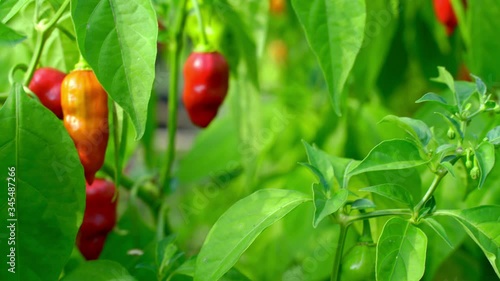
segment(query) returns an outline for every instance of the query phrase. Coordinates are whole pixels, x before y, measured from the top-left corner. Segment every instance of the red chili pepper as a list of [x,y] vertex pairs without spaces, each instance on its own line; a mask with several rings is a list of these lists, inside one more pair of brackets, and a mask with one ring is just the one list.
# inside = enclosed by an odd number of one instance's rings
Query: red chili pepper
[[59,119],[63,119],[63,114],[61,104],[61,84],[66,75],[65,73],[53,68],[47,67],[43,67],[45,68],[40,68],[35,71],[32,80],[30,81],[29,88],[32,92],[36,94],[42,104],[54,113]]
[[[458,24],[456,16],[451,3],[451,0],[434,0],[434,8],[438,21],[442,23],[442,24],[446,26],[447,34],[450,35],[452,34]],[[462,0],[463,4],[465,5],[467,4],[465,0]]]
[[76,241],[77,246],[84,257],[88,260],[93,260],[98,258],[103,248],[107,235],[114,227],[116,223],[116,213],[117,199],[115,196],[116,189],[113,183],[102,179],[95,179],[92,185],[86,184],[86,207],[83,221],[78,233]]
[[210,52],[206,53],[200,52],[194,52],[188,58],[184,66],[184,83],[183,101],[192,122],[199,127],[207,127],[217,114],[219,108],[227,94],[229,81],[229,67],[223,55],[217,52]]

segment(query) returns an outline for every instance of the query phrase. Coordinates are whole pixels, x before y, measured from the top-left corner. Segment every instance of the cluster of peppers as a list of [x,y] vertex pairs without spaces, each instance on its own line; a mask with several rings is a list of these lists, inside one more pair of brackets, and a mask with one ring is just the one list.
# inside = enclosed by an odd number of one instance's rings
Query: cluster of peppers
[[83,221],[77,236],[76,244],[83,256],[89,260],[98,258],[103,248],[105,239],[116,223],[116,204],[115,187],[112,183],[102,179],[95,179],[95,174],[103,165],[109,135],[108,122],[108,101],[107,94],[97,79],[93,71],[80,62],[74,70],[67,75],[59,70],[47,67],[36,69],[28,88],[39,98],[41,103],[55,114],[59,119],[63,119],[63,123],[75,145],[84,170],[86,182],[86,207]]

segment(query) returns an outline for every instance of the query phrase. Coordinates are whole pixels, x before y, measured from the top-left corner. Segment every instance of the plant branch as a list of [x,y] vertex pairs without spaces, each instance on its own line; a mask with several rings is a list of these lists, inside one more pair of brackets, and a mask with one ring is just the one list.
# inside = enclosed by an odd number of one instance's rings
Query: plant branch
[[34,54],[30,62],[24,78],[23,85],[27,86],[31,80],[33,76],[35,70],[37,66],[43,51],[43,48],[47,39],[55,28],[56,24],[63,14],[69,5],[71,0],[65,0],[56,13],[47,24],[37,23],[36,43],[35,45]]
[[336,252],[334,257],[334,261],[331,276],[331,281],[336,281],[340,280],[340,267],[345,241],[347,235],[348,225],[340,223],[339,226],[339,234]]
[[176,147],[175,142],[177,126],[178,96],[178,86],[179,64],[183,40],[183,32],[186,16],[185,7],[187,0],[181,0],[179,11],[180,11],[174,26],[172,38],[169,48],[170,75],[169,80],[169,94],[168,105],[169,109],[168,120],[168,145],[166,153],[166,163],[161,176],[160,181],[165,190],[161,193],[168,193],[171,191],[170,184],[172,168],[175,157],[175,151]]
[[[159,204],[159,199],[158,201],[159,195],[158,190],[151,184],[145,184],[138,188],[137,195],[142,200],[149,206],[154,210],[158,208]],[[134,181],[123,174],[120,178],[119,184],[128,190],[132,190],[134,186]],[[101,169],[102,172],[111,178],[114,178],[115,174],[114,169],[110,166],[105,163]]]
[[198,20],[200,35],[201,33],[201,42],[204,47],[204,48],[208,45],[208,41],[205,30],[204,25],[203,19],[201,13],[198,2],[198,0],[192,0],[192,1],[197,19]]
[[411,216],[412,214],[411,210],[407,209],[389,209],[385,210],[377,210],[372,212],[368,212],[363,214],[356,215],[347,217],[346,222],[349,225],[356,221],[361,220],[365,220],[378,217],[387,216],[402,215],[406,215]]
[[445,170],[444,171],[437,173],[430,187],[429,188],[426,193],[420,201],[415,207],[414,210],[414,214],[418,214],[419,211],[422,207],[430,198],[433,194],[441,181],[448,172],[449,171]]

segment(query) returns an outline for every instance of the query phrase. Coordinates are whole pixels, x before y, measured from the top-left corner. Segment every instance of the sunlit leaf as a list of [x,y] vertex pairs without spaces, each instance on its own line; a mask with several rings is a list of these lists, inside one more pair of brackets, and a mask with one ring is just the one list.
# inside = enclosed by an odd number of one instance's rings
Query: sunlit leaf
[[366,158],[361,161],[358,165],[353,167],[347,175],[351,176],[367,172],[387,170],[404,169],[419,166],[426,163],[428,161],[422,157],[419,149],[413,142],[399,139],[384,141],[371,150]]
[[363,42],[366,16],[365,0],[313,0],[309,1],[299,0],[293,0],[292,5],[301,23],[305,30],[308,41],[320,64],[329,89],[330,94],[336,113],[341,115],[341,96],[348,76],[353,66]]
[[136,129],[136,139],[142,138],[145,128],[148,104],[155,75],[156,45],[158,26],[155,12],[150,0],[136,0],[124,1],[112,0],[108,1],[96,0],[74,0],[71,2],[72,16],[75,27],[79,49],[94,71],[99,81],[112,98],[116,102],[129,114]]
[[313,227],[317,227],[320,222],[326,217],[331,214],[337,211],[346,203],[349,192],[345,189],[341,189],[333,194],[332,196],[328,196],[324,191],[322,187],[317,184],[313,184],[313,197],[315,209],[314,214],[313,223]]
[[424,273],[427,247],[427,238],[424,232],[410,223],[398,217],[394,217],[387,222],[384,227],[377,246],[377,255],[376,270],[377,280],[417,281],[421,279]]
[[451,216],[458,220],[462,225],[471,238],[475,241],[485,254],[497,275],[500,279],[500,228],[498,227],[500,222],[500,206],[481,206],[470,209],[442,211],[438,213],[438,214]]
[[223,214],[213,226],[208,235],[197,258],[196,268],[194,281],[208,281],[217,280],[225,274],[237,261],[241,255],[253,242],[262,231],[285,216],[295,208],[303,203],[312,200],[309,196],[299,192],[290,190],[268,189],[264,189],[258,191],[236,203]]

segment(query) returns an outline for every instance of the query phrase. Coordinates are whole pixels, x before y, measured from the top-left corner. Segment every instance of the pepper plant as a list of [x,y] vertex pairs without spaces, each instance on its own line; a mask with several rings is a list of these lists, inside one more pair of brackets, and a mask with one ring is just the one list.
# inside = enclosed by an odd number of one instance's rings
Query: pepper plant
[[[242,253],[264,229],[275,223],[301,204],[314,204],[314,215],[311,219],[314,228],[327,217],[334,228],[338,227],[338,239],[331,280],[409,280],[419,280],[424,276],[427,247],[427,236],[423,226],[436,233],[449,248],[456,247],[446,234],[455,230],[439,222],[438,217],[449,217],[455,219],[483,252],[500,279],[498,259],[500,206],[476,204],[462,209],[441,209],[434,195],[445,177],[463,177],[465,172],[474,182],[474,188],[481,189],[495,163],[495,146],[500,145],[500,125],[479,136],[467,129],[478,115],[487,114],[493,119],[500,111],[500,107],[479,77],[475,77],[475,82],[454,81],[452,76],[443,68],[439,68],[439,76],[433,80],[447,86],[452,94],[451,98],[447,99],[434,93],[426,93],[417,103],[428,102],[438,103],[444,110],[436,113],[436,118],[444,118],[449,127],[430,127],[421,120],[390,115],[380,121],[392,123],[406,132],[406,138],[385,140],[373,148],[363,160],[336,157],[304,142],[309,162],[301,163],[315,175],[317,182],[313,183],[311,194],[290,190],[267,189],[258,191],[234,204],[215,224],[208,235],[197,261],[196,280],[214,280],[220,278],[225,271],[232,267]],[[364,229],[370,229],[367,223],[380,217],[388,217],[376,241],[376,262],[364,261],[366,253],[350,256],[349,252],[343,260],[344,245],[348,229],[360,221],[365,222]],[[408,182],[404,171],[419,168],[419,173],[433,175],[429,185],[420,187]],[[353,263],[352,259],[363,262],[363,272],[358,277],[344,269],[345,278],[339,273],[342,263]],[[402,208],[379,208],[374,201],[377,197],[383,197],[398,203]],[[369,179],[372,173],[381,173],[383,180],[378,182]],[[412,194],[415,187],[423,192],[421,198],[414,198]],[[447,131],[447,138],[441,139],[436,135],[436,131]],[[352,188],[351,178],[363,178],[355,185],[363,188]],[[386,178],[383,171],[397,171]],[[372,235],[368,230],[364,237]],[[370,270],[376,274],[370,277]]]
[[500,182],[500,165],[495,162],[500,142],[499,89],[500,9],[496,0],[467,1],[455,0],[254,0],[107,0],[0,0],[0,173],[3,179],[0,183],[0,280],[87,281],[130,280],[151,281],[222,280],[231,281],[254,280],[318,281],[331,280],[455,280],[480,281],[498,278]]

